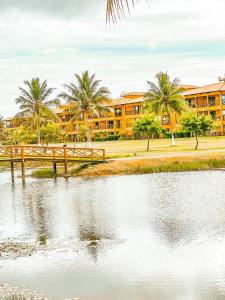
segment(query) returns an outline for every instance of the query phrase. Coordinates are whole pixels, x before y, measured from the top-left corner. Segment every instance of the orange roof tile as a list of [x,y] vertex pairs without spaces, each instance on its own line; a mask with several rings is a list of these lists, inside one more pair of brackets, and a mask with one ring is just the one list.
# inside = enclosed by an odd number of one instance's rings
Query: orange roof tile
[[184,92],[183,95],[185,96],[198,94],[207,93],[218,91],[225,91],[225,82],[218,82],[220,83],[216,83],[208,85],[201,87],[188,91]]

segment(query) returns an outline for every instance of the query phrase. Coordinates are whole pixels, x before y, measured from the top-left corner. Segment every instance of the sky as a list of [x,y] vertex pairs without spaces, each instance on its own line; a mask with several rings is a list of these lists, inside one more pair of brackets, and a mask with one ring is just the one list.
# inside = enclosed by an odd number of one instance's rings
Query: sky
[[18,87],[22,87],[24,80],[38,77],[42,80],[47,79],[49,86],[56,88],[56,94],[63,90],[62,84],[74,81],[74,74],[88,70],[102,80],[102,84],[110,89],[113,98],[119,97],[122,92],[146,91],[147,87],[147,80],[154,81],[156,72],[168,71],[171,77],[179,77],[182,84],[203,85],[218,82],[218,76],[225,74],[225,0],[139,0],[135,9],[131,9],[130,15],[114,24],[106,25],[105,18],[105,12],[106,0],[0,0],[0,115],[7,117],[14,115],[19,110],[14,100],[20,95]]

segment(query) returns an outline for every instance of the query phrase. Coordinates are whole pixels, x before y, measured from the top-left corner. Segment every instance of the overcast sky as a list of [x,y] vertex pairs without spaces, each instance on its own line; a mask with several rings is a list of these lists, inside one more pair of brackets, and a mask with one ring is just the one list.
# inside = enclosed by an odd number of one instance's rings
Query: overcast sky
[[140,0],[135,10],[125,19],[110,27],[105,24],[105,0],[0,0],[0,85],[1,89],[0,102],[0,113],[6,117],[14,114],[18,110],[14,100],[19,94],[18,87],[23,85],[23,80],[38,76],[43,80],[48,78],[49,85],[56,88],[60,91],[63,83],[72,82],[74,73],[79,73],[87,69],[95,73],[98,78],[103,80],[103,84],[108,86],[111,91],[113,97],[118,97],[122,91],[146,91],[146,80],[154,80],[155,73],[162,71],[168,71],[172,77],[179,77],[183,84],[201,85],[216,82],[219,75],[223,75],[225,71],[225,0],[219,0]]

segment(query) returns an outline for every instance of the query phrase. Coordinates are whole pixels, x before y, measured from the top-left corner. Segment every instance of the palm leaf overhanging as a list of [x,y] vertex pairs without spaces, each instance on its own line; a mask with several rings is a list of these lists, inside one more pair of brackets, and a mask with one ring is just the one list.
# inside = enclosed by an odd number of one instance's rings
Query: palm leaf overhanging
[[111,21],[115,22],[118,18],[119,19],[125,15],[126,11],[130,12],[130,6],[134,6],[135,4],[138,0],[107,0],[107,5],[106,16],[107,22],[111,22]]
[[25,88],[19,88],[21,94],[16,100],[16,104],[20,104],[19,105],[20,112],[16,116],[27,117],[31,119],[31,126],[37,130],[38,136],[38,143],[40,143],[40,127],[43,120],[53,119],[57,120],[57,117],[52,110],[53,107],[59,105],[59,100],[55,99],[49,101],[49,97],[53,92],[55,88],[49,88],[46,80],[41,82],[39,78],[34,78],[30,81],[24,80]]
[[96,80],[95,74],[91,75],[86,71],[80,75],[75,74],[75,83],[71,82],[70,84],[63,84],[65,91],[59,94],[59,98],[66,100],[66,102],[71,104],[74,114],[74,118],[77,118],[80,114],[84,115],[85,123],[86,121],[87,137],[87,141],[90,145],[90,132],[88,124],[88,116],[91,114],[99,115],[101,111],[108,111],[110,110],[107,105],[110,103],[109,97],[110,93],[107,87],[100,86],[102,80]]

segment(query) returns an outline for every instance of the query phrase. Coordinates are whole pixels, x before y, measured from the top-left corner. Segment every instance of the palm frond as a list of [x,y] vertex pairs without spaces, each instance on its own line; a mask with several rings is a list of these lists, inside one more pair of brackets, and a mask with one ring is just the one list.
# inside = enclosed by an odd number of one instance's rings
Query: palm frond
[[125,15],[126,11],[129,13],[130,12],[130,8],[131,4],[133,7],[138,0],[107,0],[106,17],[106,19],[107,23],[114,22],[116,22],[118,18],[119,19]]

